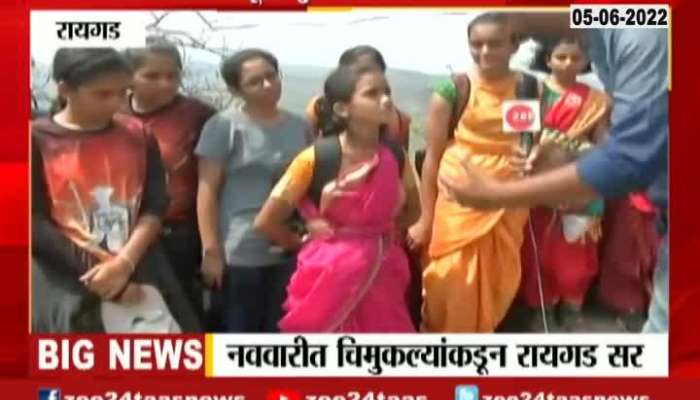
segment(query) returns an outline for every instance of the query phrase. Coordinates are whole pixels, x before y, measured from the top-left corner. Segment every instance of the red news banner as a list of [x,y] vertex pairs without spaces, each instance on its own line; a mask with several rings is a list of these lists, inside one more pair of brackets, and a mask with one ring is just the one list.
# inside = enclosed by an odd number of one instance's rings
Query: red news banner
[[34,336],[32,342],[32,374],[36,376],[68,376],[72,375],[109,376],[117,377],[135,373],[199,376],[204,377],[205,357],[205,344],[204,335],[121,335],[46,335]]
[[662,377],[667,375],[666,351],[666,335],[492,335],[448,335],[314,334],[296,335],[264,334],[209,334],[204,337],[172,335],[116,335],[88,336],[74,335],[52,336],[36,335],[33,344],[33,374],[40,376],[58,376],[87,373],[93,376],[120,376],[124,373],[149,374],[166,374],[214,377],[346,377],[379,376],[394,377],[451,376],[455,377],[516,376],[520,377],[541,376],[627,376]]
[[[108,399],[131,400],[197,400],[202,399],[233,400],[256,399],[279,400],[426,400],[430,399],[487,400],[648,400],[661,398],[660,380],[646,380],[625,386],[622,379],[615,384],[591,384],[581,380],[513,379],[444,378],[394,379],[336,379],[308,377],[328,375],[334,367],[318,368],[307,377],[258,379],[240,378],[264,374],[271,377],[277,375],[271,365],[280,363],[281,358],[269,357],[258,350],[276,342],[278,349],[283,345],[302,343],[297,335],[292,342],[290,336],[268,335],[237,335],[226,336],[226,351],[220,346],[214,349],[214,340],[222,341],[223,337],[174,335],[41,335],[34,338],[32,345],[36,361],[32,373],[40,394],[61,393],[61,400],[97,400]],[[204,375],[211,376],[212,351],[217,351],[235,367],[237,362],[254,364],[262,359],[269,366],[229,376],[233,379],[202,379]],[[321,335],[307,335],[309,347],[322,342]],[[415,343],[408,337],[403,340],[392,340],[385,337],[381,346],[386,347],[389,342]],[[355,335],[358,342],[369,342],[361,335]],[[289,371],[278,368],[279,374],[289,376]],[[347,345],[355,341],[340,337]],[[353,362],[347,353],[343,355],[346,361]],[[319,360],[310,355],[311,365]],[[157,384],[145,378],[158,378]],[[367,352],[359,358],[370,358]],[[244,354],[243,347],[251,351]],[[608,362],[600,358],[601,365]]]

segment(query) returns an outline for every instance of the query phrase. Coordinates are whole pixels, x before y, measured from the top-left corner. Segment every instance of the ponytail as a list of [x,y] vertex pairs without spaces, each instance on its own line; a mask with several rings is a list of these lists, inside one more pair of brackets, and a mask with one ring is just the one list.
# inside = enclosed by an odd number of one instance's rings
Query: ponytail
[[325,96],[321,96],[318,100],[315,105],[314,109],[321,137],[326,137],[338,135],[347,129],[347,122],[341,117],[334,113],[333,106],[327,100]]

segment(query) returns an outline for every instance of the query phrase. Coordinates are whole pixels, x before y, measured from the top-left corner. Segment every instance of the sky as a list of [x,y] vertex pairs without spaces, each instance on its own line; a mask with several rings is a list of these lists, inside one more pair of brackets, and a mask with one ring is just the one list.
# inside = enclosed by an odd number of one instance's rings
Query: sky
[[[170,12],[157,26],[163,30],[183,32],[214,47],[226,47],[232,51],[246,47],[262,47],[276,55],[282,65],[309,65],[331,67],[335,65],[340,54],[344,49],[361,44],[368,44],[376,47],[382,52],[389,67],[423,72],[433,74],[446,74],[450,65],[453,70],[465,70],[472,64],[467,49],[466,26],[480,10],[450,12],[445,10],[373,10],[334,12],[231,12],[201,11],[206,23],[195,11]],[[32,14],[31,54],[36,60],[49,65],[57,46],[42,39],[56,34],[53,24],[40,22],[47,14],[40,15],[35,10]],[[118,13],[131,20],[152,22],[164,12],[133,11]],[[513,60],[514,67],[526,65],[532,54],[534,44],[526,42]],[[218,57],[205,52],[190,52],[190,56],[218,62]],[[100,13],[86,12],[93,17]]]

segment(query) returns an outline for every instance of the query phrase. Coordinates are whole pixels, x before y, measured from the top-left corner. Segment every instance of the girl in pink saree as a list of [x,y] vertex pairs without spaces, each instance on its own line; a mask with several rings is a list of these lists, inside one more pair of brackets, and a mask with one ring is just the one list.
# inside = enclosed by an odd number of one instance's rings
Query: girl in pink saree
[[[329,128],[331,136],[321,139],[340,150],[341,161],[337,178],[325,183],[319,196],[313,200],[314,165],[319,164],[317,147],[312,146],[300,153],[277,184],[256,220],[256,228],[274,242],[288,250],[301,249],[297,256],[297,268],[290,281],[284,306],[286,313],[279,323],[281,332],[415,332],[409,312],[406,296],[410,280],[408,261],[397,235],[396,217],[404,207],[406,196],[417,191],[410,164],[398,158],[393,149],[380,139],[380,127],[391,114],[391,103],[384,75],[372,72],[360,73],[342,69],[331,74],[326,83],[326,108],[337,126]],[[304,241],[285,227],[284,222],[296,206],[313,232],[310,239]],[[332,129],[341,134],[332,135]]]

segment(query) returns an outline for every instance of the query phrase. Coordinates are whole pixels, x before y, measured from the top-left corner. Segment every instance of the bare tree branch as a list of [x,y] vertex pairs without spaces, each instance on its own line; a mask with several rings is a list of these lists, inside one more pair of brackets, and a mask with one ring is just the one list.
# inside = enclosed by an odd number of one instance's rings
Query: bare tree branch
[[194,13],[206,24],[208,28],[212,30],[216,30],[216,29],[208,19],[199,11],[198,11]]
[[209,46],[204,39],[200,39],[185,31],[168,29],[157,28],[153,30],[158,34],[166,37],[170,40],[184,47],[188,47],[207,51],[220,57],[222,57],[228,54],[227,49]]
[[157,27],[161,22],[164,19],[171,13],[167,12],[163,12],[160,16],[155,13],[157,12],[150,12],[154,19],[154,22],[146,26],[146,29],[152,29]]
[[212,21],[204,15],[205,14],[197,10],[196,14],[204,23],[210,31],[215,31],[215,32],[227,30],[237,30],[254,28],[259,26],[259,24],[253,23],[234,25],[219,25]]
[[389,17],[387,16],[373,16],[371,17],[361,18],[354,20],[348,22],[347,25],[353,25],[376,21],[389,19]]

